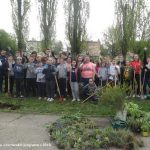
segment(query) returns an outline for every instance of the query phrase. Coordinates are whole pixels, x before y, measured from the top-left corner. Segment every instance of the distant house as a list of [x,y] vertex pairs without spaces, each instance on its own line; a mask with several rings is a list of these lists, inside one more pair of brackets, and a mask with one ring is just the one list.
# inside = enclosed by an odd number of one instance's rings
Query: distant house
[[91,56],[95,57],[100,56],[101,52],[100,47],[100,41],[87,41],[87,53]]
[[26,46],[27,53],[30,53],[34,51],[39,52],[41,51],[41,41],[31,40],[29,41],[27,41]]

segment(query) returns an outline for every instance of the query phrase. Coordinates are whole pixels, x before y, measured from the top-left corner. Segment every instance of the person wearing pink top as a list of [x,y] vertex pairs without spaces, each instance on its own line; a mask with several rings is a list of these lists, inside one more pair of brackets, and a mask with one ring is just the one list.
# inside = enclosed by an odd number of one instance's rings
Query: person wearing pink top
[[88,56],[87,55],[84,59],[83,65],[82,63],[80,67],[81,73],[81,75],[83,86],[87,85],[89,83],[89,79],[92,79],[90,78],[94,79],[95,77],[95,64],[91,62],[90,61],[90,57]]

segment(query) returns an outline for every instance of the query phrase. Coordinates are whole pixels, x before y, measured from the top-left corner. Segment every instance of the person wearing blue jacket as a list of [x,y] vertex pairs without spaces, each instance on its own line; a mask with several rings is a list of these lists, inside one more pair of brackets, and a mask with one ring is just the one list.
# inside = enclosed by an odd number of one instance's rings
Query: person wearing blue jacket
[[47,101],[51,101],[50,102],[54,100],[55,88],[55,83],[56,85],[55,80],[56,70],[56,66],[53,65],[53,58],[48,58],[47,63],[47,67],[43,70],[43,74],[45,74],[46,85],[47,97],[48,97]]
[[15,64],[13,69],[15,78],[16,90],[16,97],[24,98],[23,93],[24,95],[24,89],[23,91],[24,87],[24,65],[22,63],[22,58],[21,57],[17,57],[16,64]]

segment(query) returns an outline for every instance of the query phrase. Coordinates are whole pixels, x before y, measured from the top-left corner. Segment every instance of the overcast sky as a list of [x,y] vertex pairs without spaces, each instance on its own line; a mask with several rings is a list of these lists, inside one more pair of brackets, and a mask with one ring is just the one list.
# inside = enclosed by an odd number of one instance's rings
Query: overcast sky
[[[88,0],[90,3],[90,19],[89,19],[87,24],[88,38],[91,40],[96,40],[101,39],[102,35],[102,34],[105,30],[108,27],[113,24],[114,16],[114,0]],[[0,28],[5,30],[10,33],[14,33],[11,17],[11,11],[10,0],[0,0]],[[40,38],[40,30],[39,25],[38,12],[36,7],[35,0],[31,0],[31,5],[32,3],[31,10],[29,19],[30,23],[30,30],[29,39],[33,39],[32,38],[39,40]],[[65,20],[63,14],[64,14],[63,9],[63,4],[62,4],[64,0],[58,0],[59,2],[57,16],[56,23],[57,35],[57,39],[63,41],[61,42],[66,43],[65,36]]]

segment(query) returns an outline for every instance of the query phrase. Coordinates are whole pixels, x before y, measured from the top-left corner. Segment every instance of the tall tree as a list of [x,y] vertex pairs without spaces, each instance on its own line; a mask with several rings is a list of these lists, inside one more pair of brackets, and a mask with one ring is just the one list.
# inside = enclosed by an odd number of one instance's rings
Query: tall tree
[[66,22],[66,35],[69,41],[71,48],[72,53],[77,54],[79,54],[83,43],[85,42],[86,38],[86,26],[87,20],[89,17],[89,3],[85,0],[66,0],[65,2],[65,6]]
[[40,17],[41,26],[41,30],[43,38],[42,41],[42,47],[45,48],[50,48],[52,46],[52,42],[54,38],[55,34],[55,28],[56,16],[57,6],[58,0],[39,0],[39,12],[41,19]]
[[30,0],[10,0],[12,9],[12,20],[13,24],[17,39],[18,44],[18,48],[21,52],[25,47],[25,41],[27,40],[29,28],[27,27],[29,27],[28,14],[30,7]]
[[[146,0],[117,0],[115,1],[116,5],[116,16],[117,22],[116,20],[116,25],[118,32],[118,36],[120,40],[120,43],[122,54],[124,57],[124,59],[126,59],[126,55],[128,50],[131,49],[131,51],[134,47],[135,41],[139,38],[139,39],[143,37],[145,38],[147,35],[147,33],[146,33],[149,29],[150,26],[148,24],[150,16],[149,17],[148,8],[146,12]],[[143,19],[144,15],[145,17],[143,21]],[[139,37],[138,36],[139,34]]]

